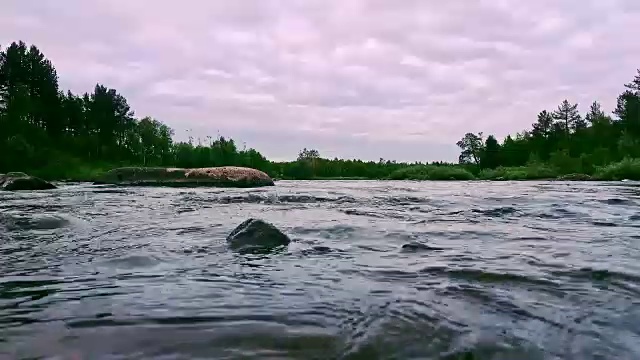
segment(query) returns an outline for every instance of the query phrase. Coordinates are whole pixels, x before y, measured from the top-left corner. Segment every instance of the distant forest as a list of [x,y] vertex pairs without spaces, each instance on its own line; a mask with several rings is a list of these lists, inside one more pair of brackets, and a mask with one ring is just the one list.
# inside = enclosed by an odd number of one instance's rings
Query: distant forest
[[233,139],[222,137],[190,138],[185,142],[173,141],[174,130],[152,117],[137,118],[125,98],[115,90],[98,83],[91,92],[75,94],[61,90],[58,84],[58,76],[53,65],[36,46],[15,41],[0,52],[0,172],[24,171],[50,179],[69,179],[88,180],[113,167],[137,166],[208,167],[231,165],[253,167],[264,171],[276,178],[295,179],[350,178],[377,179],[519,179],[548,178],[571,174],[598,175],[611,177],[640,178],[640,134],[640,72],[619,97],[611,117],[595,101],[583,117],[578,111],[577,105],[564,100],[555,111],[542,111],[531,129],[507,138],[501,143],[492,135],[467,133],[457,144],[461,149],[459,164],[435,163],[401,163],[387,160],[367,161],[322,158],[317,150],[303,148],[294,162],[271,162],[255,149],[240,149]]
[[462,150],[459,159],[460,163],[476,165],[480,169],[495,169],[499,167],[539,166],[546,165],[554,170],[567,174],[571,173],[592,174],[602,167],[626,159],[624,163],[628,165],[634,163],[634,159],[640,158],[640,69],[633,80],[624,86],[626,90],[618,96],[616,107],[610,115],[605,112],[598,101],[594,101],[584,116],[579,113],[578,105],[565,100],[553,111],[543,110],[538,114],[536,122],[532,124],[532,128],[512,136],[508,136],[500,144],[494,135],[490,135],[483,139],[483,134],[467,133],[457,144]]

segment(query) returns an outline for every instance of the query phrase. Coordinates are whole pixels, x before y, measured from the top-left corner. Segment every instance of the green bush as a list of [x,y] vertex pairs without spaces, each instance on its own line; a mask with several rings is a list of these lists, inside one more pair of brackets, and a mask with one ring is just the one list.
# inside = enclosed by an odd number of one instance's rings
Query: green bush
[[557,180],[566,181],[587,181],[592,180],[592,178],[589,174],[571,173],[573,174],[568,174],[562,175],[557,178]]
[[584,173],[582,167],[582,163],[580,158],[572,158],[567,150],[560,150],[562,151],[557,151],[550,154],[549,164],[556,170],[556,174],[561,175],[573,174],[580,173]]
[[640,180],[640,158],[631,159],[633,158],[627,158],[619,162],[610,164],[606,166],[597,168],[596,173],[594,177],[599,180],[615,181],[624,179],[635,180]]
[[390,174],[389,178],[392,180],[471,180],[475,179],[474,175],[464,168],[456,166],[445,166],[423,165],[416,165],[397,170]]
[[90,164],[85,161],[61,152],[55,151],[51,151],[51,159],[45,162],[43,166],[35,167],[27,167],[22,169],[28,174],[36,176],[48,180],[92,181],[96,180],[116,165],[99,162],[95,162]]
[[482,171],[479,176],[480,179],[489,180],[536,180],[557,178],[558,174],[555,170],[549,167],[539,165],[539,166],[506,167],[501,167],[494,169],[486,169]]

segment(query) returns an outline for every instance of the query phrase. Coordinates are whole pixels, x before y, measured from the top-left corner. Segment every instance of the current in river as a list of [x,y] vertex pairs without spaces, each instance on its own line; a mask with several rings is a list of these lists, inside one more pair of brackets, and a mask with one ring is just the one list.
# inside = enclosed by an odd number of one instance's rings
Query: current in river
[[[577,359],[640,359],[640,187],[633,183],[565,182],[475,182],[279,181],[275,187],[252,189],[219,189],[131,188],[68,183],[47,192],[0,192],[0,359]],[[293,239],[289,246],[264,254],[242,254],[230,250],[224,238],[248,217],[268,221]]]

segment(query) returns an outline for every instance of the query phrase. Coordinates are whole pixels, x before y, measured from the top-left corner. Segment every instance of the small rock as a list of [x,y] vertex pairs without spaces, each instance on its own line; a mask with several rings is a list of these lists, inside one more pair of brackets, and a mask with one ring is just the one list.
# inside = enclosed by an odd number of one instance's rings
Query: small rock
[[416,242],[413,242],[402,245],[402,251],[407,252],[428,251],[436,251],[443,250],[443,248],[429,246],[429,245],[424,244]]
[[42,190],[55,189],[56,187],[52,184],[46,181],[36,177],[30,176],[26,174],[17,172],[12,172],[5,174],[0,174],[0,189],[7,191],[26,190]]
[[290,244],[290,238],[274,226],[260,219],[248,219],[235,228],[227,237],[227,242],[233,249],[242,251],[249,250],[270,250],[276,247]]
[[329,247],[325,246],[314,246],[312,249],[317,252],[323,253],[327,253],[332,251],[333,250]]

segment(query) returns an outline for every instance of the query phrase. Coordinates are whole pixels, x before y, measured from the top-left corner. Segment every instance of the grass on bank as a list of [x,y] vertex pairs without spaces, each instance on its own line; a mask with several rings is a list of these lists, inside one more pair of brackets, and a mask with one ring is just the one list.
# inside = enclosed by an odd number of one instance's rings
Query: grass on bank
[[389,180],[475,180],[473,179],[500,181],[547,180],[580,181],[596,180],[603,181],[619,181],[624,179],[635,180],[640,180],[640,158],[633,159],[627,158],[622,161],[595,168],[593,173],[573,172],[568,173],[567,169],[540,163],[517,167],[499,167],[495,169],[485,169],[475,174],[461,166],[444,166],[424,165],[412,166],[395,171],[389,176]]
[[617,181],[625,179],[634,180],[640,180],[640,159],[636,158],[636,159],[627,158],[619,162],[610,164],[597,169],[593,179],[607,181]]
[[[477,172],[473,172],[461,165],[414,165],[394,171],[386,178],[390,180],[490,180],[498,181],[531,180],[549,180],[553,179],[569,181],[576,181],[597,180],[601,181],[640,180],[640,158],[628,158],[621,161],[596,168],[589,175],[581,172],[568,173],[548,164],[531,164],[527,166],[513,167],[501,167],[494,169],[487,169]],[[89,164],[74,158],[59,157],[55,162],[51,162],[40,168],[24,171],[29,174],[40,177],[46,180],[95,181],[111,169],[129,165],[100,163]],[[363,177],[348,177],[326,178],[313,178],[317,180],[369,180]]]
[[529,165],[531,166],[511,167],[501,167],[494,169],[486,169],[481,171],[478,178],[484,180],[535,180],[554,179],[559,177],[560,175],[556,170],[550,167],[541,165]]
[[100,162],[91,164],[76,158],[65,156],[60,156],[49,162],[44,166],[24,171],[24,172],[41,178],[50,181],[75,181],[82,182],[86,181],[91,182],[97,180],[108,171],[114,168],[125,165],[120,165]]
[[470,171],[458,166],[446,166],[424,165],[415,165],[400,169],[390,174],[389,179],[392,180],[472,180],[476,178]]

